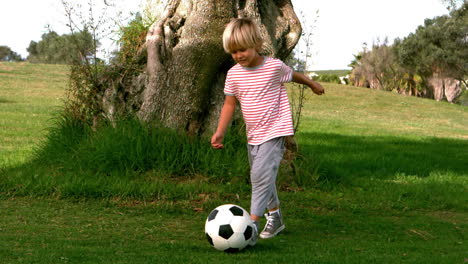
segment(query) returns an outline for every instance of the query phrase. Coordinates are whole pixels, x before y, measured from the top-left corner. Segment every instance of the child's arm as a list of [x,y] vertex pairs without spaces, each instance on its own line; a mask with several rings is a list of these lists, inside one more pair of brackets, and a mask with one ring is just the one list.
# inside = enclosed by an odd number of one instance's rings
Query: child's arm
[[298,83],[306,85],[311,88],[314,93],[318,95],[324,94],[324,88],[319,83],[312,80],[303,74],[298,72],[293,72],[293,74],[292,81]]
[[235,110],[237,100],[235,96],[227,96],[226,95],[225,100],[223,107],[221,111],[220,117],[217,129],[214,135],[212,136],[211,141],[212,147],[215,149],[220,149],[224,147],[222,143],[226,132],[226,130],[231,120]]

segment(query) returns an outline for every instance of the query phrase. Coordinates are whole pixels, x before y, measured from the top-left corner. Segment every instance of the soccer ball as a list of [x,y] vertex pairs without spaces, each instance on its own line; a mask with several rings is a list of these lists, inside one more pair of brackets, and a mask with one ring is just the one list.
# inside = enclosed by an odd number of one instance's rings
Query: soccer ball
[[251,240],[254,232],[254,224],[252,221],[248,212],[239,206],[231,204],[225,204],[214,209],[209,215],[205,224],[205,233],[209,243],[217,250],[229,252],[238,252],[247,246]]

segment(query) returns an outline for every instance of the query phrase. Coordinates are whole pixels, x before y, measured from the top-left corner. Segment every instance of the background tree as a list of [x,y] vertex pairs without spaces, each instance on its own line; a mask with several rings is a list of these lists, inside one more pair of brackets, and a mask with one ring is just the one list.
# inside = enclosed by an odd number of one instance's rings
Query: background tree
[[447,9],[450,10],[454,10],[461,6],[465,3],[466,3],[466,0],[441,0],[441,2],[447,5]]
[[22,61],[21,55],[20,55],[12,50],[11,49],[10,47],[6,46],[0,46],[0,61]]
[[400,64],[405,66],[408,71],[412,71],[426,78],[431,76],[435,73],[460,80],[464,79],[464,76],[468,75],[468,68],[466,64],[468,60],[468,2],[464,6],[457,10],[451,12],[451,16],[442,16],[431,19],[426,19],[424,25],[419,27],[416,32],[401,40],[396,39],[395,46]]
[[84,31],[72,34],[58,35],[56,32],[52,31],[42,34],[40,42],[31,41],[27,49],[29,53],[27,60],[33,63],[64,64],[71,64],[75,61],[79,61],[90,56],[95,48],[95,44],[89,31],[85,29]]
[[415,32],[402,39],[396,39],[393,45],[388,45],[387,42],[374,44],[370,51],[366,47],[358,54],[350,65],[353,69],[351,79],[355,85],[387,90],[395,90],[401,93],[432,98],[439,100],[446,96],[448,101],[454,101],[461,91],[459,83],[465,82],[468,71],[467,63],[468,59],[468,3],[465,2],[459,9],[452,10],[449,15],[437,17],[432,19],[426,19],[424,25],[420,26]]
[[388,45],[388,41],[386,38],[382,43],[378,42],[374,43],[371,50],[364,49],[359,55],[355,56],[355,60],[351,64],[353,67],[353,72],[354,76],[363,77],[368,83],[370,88],[385,90],[391,90],[396,88],[395,80],[395,76],[397,69],[394,53],[391,46]]
[[421,77],[424,87],[425,97],[433,98],[439,100],[446,98],[450,102],[455,101],[462,91],[459,84],[465,82],[468,72],[468,37],[468,3],[465,2],[459,9],[454,10],[448,15],[425,20],[424,25],[419,27],[416,32],[411,34],[402,40],[397,39],[394,46],[400,65],[411,75],[416,75]]

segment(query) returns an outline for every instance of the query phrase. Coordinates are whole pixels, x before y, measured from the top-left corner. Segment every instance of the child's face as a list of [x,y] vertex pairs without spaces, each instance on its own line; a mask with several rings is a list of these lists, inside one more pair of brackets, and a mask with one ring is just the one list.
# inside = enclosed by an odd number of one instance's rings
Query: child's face
[[258,66],[261,62],[260,58],[261,58],[255,48],[246,48],[248,49],[241,48],[241,49],[233,51],[231,54],[232,58],[243,67],[254,67]]

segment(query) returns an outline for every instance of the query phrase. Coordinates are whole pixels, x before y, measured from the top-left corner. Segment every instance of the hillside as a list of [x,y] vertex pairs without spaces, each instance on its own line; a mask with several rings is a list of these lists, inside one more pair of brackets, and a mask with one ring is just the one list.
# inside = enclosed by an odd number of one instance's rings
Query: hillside
[[[305,107],[303,123],[301,131],[310,129],[325,132],[336,132],[339,126],[341,132],[359,135],[391,135],[398,133],[410,136],[417,136],[457,138],[468,139],[468,108],[425,99],[404,96],[396,94],[355,87],[329,84],[325,84],[326,94],[320,97],[308,95],[308,101]],[[44,136],[52,118],[60,109],[67,81],[67,67],[62,65],[51,65],[20,63],[9,63],[1,62],[0,67],[0,138],[4,139],[0,147],[0,164],[9,160],[15,163],[20,161],[24,162],[29,156],[32,149]]]
[[43,139],[46,133],[46,128],[52,125],[51,118],[59,111],[63,101],[65,88],[67,84],[68,67],[61,65],[51,65],[8,62],[0,62],[0,143],[0,167],[4,164],[16,164],[25,162],[30,156],[33,148]]
[[304,131],[307,127],[324,132],[338,132],[354,135],[401,135],[419,137],[435,137],[468,139],[468,107],[415,97],[405,96],[395,93],[381,91],[344,85],[324,84],[326,89],[325,95],[321,97],[309,95],[304,114]]

